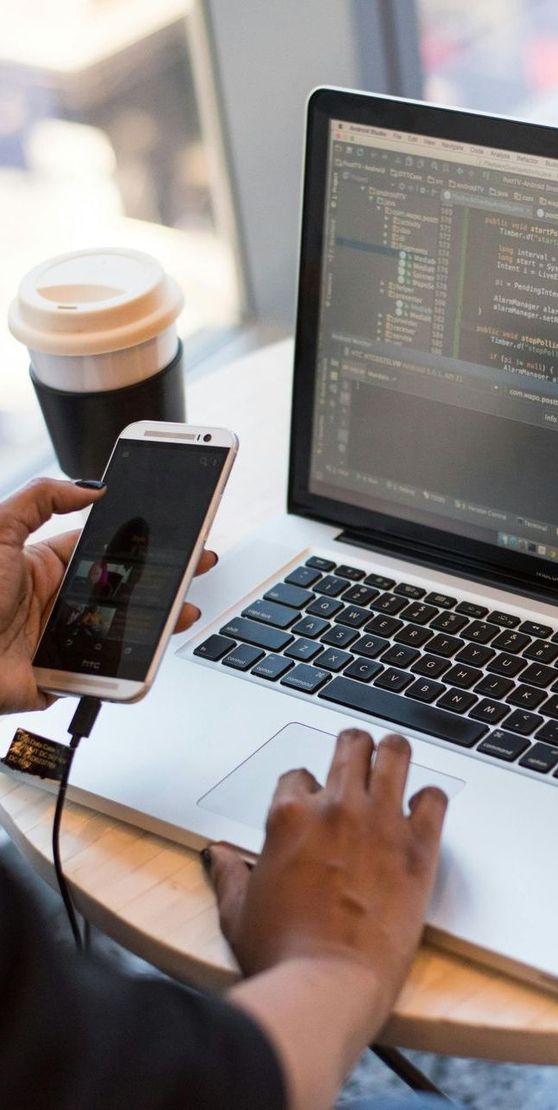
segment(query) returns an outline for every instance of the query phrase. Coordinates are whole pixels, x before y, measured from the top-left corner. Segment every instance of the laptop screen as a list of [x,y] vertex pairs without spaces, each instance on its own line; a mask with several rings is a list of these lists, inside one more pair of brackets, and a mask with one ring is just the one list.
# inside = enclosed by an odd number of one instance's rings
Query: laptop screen
[[311,446],[307,478],[309,495],[417,526],[496,548],[502,555],[519,555],[558,575],[558,164],[552,156],[436,134],[434,130],[407,130],[341,116],[328,118],[322,141],[323,195],[314,384],[311,406]]

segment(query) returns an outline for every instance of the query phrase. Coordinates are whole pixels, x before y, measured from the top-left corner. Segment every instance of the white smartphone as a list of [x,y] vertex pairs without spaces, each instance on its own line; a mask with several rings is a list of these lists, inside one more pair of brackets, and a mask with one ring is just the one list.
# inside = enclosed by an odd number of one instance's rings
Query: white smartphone
[[89,695],[116,702],[136,702],[149,690],[182,606],[185,593],[194,574],[239,446],[236,436],[229,430],[144,421],[126,427],[116,442],[104,475],[108,491],[91,509],[44,628],[32,663],[38,686],[53,693]]

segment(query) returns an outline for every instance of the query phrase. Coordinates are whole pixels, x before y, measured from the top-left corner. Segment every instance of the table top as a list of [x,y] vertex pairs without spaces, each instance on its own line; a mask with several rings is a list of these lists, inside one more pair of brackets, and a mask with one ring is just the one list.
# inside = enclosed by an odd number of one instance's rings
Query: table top
[[[196,852],[69,802],[64,812],[61,842],[62,859],[79,909],[97,926],[133,952],[180,979],[222,989],[239,975],[234,959],[220,932],[214,896]],[[558,998],[423,943],[381,1038],[384,1043],[450,1054],[533,1063],[558,1063]],[[240,435],[241,449],[209,543],[219,551],[231,546],[268,517],[283,509],[285,501],[292,345],[286,341],[250,355],[191,384],[187,390],[188,419],[193,423],[231,426]],[[29,861],[49,883],[55,885],[50,843],[54,803],[51,793],[0,774],[0,820]],[[266,452],[264,466],[254,429],[263,425]]]

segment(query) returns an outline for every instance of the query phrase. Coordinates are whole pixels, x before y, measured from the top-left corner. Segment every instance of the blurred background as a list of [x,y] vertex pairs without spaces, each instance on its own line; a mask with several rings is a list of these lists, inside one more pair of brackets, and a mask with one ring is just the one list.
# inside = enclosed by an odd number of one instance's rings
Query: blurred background
[[299,202],[305,99],[314,85],[325,83],[383,91],[558,123],[558,5],[548,0],[382,0],[180,0],[0,0],[0,243],[0,489],[11,486],[41,465],[50,448],[28,378],[26,351],[9,336],[5,322],[8,305],[24,272],[51,254],[90,246],[130,246],[153,253],[181,283],[187,300],[179,326],[186,344],[187,374],[208,372],[220,361],[293,331]]

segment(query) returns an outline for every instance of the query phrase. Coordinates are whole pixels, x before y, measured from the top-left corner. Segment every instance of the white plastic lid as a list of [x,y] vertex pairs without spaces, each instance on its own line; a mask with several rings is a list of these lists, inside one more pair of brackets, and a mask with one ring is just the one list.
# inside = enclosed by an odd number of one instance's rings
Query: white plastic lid
[[140,251],[109,248],[74,252],[57,256],[35,267],[22,280],[16,297],[9,308],[8,322],[11,333],[29,348],[46,354],[69,355],[97,354],[124,349],[151,339],[174,322],[183,305],[183,294],[175,280],[166,274],[157,260]]

